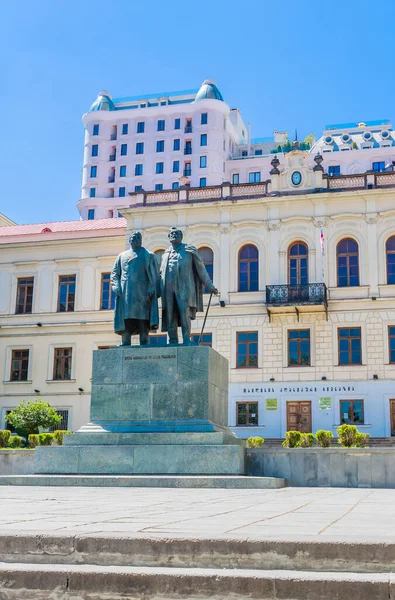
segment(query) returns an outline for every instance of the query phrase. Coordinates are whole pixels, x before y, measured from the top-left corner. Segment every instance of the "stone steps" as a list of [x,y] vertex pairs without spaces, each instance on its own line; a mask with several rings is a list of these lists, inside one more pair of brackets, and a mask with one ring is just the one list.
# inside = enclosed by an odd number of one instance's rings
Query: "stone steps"
[[10,475],[0,476],[0,485],[31,486],[66,486],[89,487],[117,487],[180,488],[206,488],[229,489],[272,489],[286,487],[287,483],[285,479],[273,477],[252,477],[240,475],[219,476],[201,475],[140,475],[70,475],[48,474],[34,474],[32,475]]
[[126,600],[167,598],[188,599],[216,598],[306,600],[349,600],[354,597],[363,600],[387,600],[393,597],[395,586],[391,574],[372,574],[293,571],[282,570],[272,571],[241,569],[202,569],[154,567],[129,567],[82,565],[57,565],[13,564],[1,563],[0,568],[0,596],[7,600],[21,599],[38,600],[95,600]]

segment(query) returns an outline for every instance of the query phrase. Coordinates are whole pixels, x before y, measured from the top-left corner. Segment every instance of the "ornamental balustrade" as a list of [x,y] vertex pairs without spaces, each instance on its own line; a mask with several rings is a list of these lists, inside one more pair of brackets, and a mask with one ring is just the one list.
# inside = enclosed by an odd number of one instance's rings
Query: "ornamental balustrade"
[[327,289],[325,283],[310,283],[312,284],[296,285],[270,285],[266,286],[266,304],[270,306],[284,306],[313,305],[327,305]]

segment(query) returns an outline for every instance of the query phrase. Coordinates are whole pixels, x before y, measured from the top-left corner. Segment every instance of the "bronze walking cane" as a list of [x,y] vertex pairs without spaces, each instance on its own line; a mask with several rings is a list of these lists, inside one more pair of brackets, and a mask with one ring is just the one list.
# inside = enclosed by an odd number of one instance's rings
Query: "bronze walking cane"
[[201,343],[202,338],[207,317],[210,306],[213,293],[213,291],[212,291],[209,298],[208,305],[206,311],[204,320],[200,335],[198,345],[202,344]]

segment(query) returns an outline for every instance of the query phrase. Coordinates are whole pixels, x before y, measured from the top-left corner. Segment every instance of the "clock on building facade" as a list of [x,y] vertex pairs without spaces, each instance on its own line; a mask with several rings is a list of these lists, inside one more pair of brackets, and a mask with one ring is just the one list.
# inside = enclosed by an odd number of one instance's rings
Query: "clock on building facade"
[[298,171],[294,171],[292,174],[291,178],[292,184],[296,186],[301,184],[302,178],[302,176],[300,172]]

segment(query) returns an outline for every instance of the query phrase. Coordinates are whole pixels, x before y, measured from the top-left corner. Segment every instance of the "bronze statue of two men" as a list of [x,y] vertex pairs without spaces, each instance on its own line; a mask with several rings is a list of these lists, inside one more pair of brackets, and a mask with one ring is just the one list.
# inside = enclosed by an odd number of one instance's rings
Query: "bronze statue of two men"
[[114,322],[114,332],[122,336],[122,346],[131,345],[131,335],[139,335],[141,345],[147,345],[149,340],[149,332],[158,330],[159,325],[158,297],[162,297],[162,331],[168,332],[169,344],[178,344],[178,327],[181,327],[183,344],[191,345],[191,321],[196,319],[196,313],[203,311],[203,292],[204,288],[217,295],[218,291],[213,284],[198,251],[195,247],[182,242],[183,234],[179,229],[172,227],[168,235],[171,245],[162,255],[160,270],[155,255],[142,247],[142,236],[140,232],[134,232],[130,238],[131,248],[117,256],[111,276],[112,289],[116,296]]

